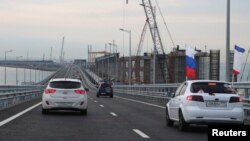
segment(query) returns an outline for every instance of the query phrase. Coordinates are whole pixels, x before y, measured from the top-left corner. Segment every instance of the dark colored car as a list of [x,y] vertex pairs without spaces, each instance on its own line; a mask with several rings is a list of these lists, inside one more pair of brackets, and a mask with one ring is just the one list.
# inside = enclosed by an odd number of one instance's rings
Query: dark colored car
[[104,96],[110,96],[110,98],[113,98],[113,89],[111,85],[112,84],[106,83],[102,83],[101,85],[100,83],[97,93],[96,97],[97,95],[97,97]]

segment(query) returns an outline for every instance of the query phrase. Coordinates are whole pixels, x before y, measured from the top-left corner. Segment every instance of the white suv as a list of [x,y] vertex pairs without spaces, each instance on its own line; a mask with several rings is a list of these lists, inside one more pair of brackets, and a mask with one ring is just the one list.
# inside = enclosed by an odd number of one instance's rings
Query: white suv
[[229,83],[219,81],[203,80],[195,80],[191,81],[186,81],[179,86],[175,94],[166,105],[166,121],[168,126],[173,126],[174,121],[179,121],[179,129],[184,130],[191,124],[207,124],[211,123],[236,124],[244,124],[244,113],[242,105],[242,101],[241,97],[237,95],[236,91],[233,89]]
[[50,110],[77,110],[86,115],[87,113],[87,93],[88,89],[83,87],[81,81],[77,79],[72,79],[59,78],[55,79],[51,79],[47,87],[44,91],[42,98],[42,112],[43,114],[47,114]]

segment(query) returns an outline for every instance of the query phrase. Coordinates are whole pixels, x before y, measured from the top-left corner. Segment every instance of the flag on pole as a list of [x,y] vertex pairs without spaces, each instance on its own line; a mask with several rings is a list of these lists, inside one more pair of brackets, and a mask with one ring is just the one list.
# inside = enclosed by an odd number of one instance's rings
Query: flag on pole
[[243,54],[245,51],[245,49],[240,47],[236,45],[235,45],[234,60],[233,69],[233,73],[234,75],[238,75],[240,72],[242,62],[242,58]]
[[188,46],[186,46],[186,75],[187,77],[192,79],[196,79],[196,66],[197,68],[196,62],[194,56],[196,52],[192,47]]

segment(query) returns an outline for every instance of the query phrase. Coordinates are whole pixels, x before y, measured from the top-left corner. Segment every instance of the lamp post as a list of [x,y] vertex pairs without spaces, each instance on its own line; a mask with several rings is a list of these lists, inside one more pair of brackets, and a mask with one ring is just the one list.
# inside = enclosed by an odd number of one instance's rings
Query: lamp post
[[[14,50],[7,50],[9,51],[5,51],[5,64],[6,62],[6,61],[7,55],[6,57],[7,53],[13,52],[12,51]],[[5,65],[5,75],[4,84],[6,85],[6,63]]]
[[229,61],[230,53],[230,0],[227,0],[227,17],[226,32],[226,66],[225,70],[226,76],[225,78],[227,78],[224,80],[229,82],[230,81],[229,77],[230,78],[229,76],[230,74],[229,70],[230,66],[229,68],[230,62],[229,63],[230,59]]
[[110,66],[111,66],[110,61],[111,53],[111,49],[112,43],[108,43],[110,48],[110,51],[108,59],[108,80],[110,80],[110,69],[111,71]]
[[125,32],[129,34],[129,64],[128,68],[129,67],[128,74],[129,76],[128,75],[129,79],[129,85],[131,85],[131,63],[132,65],[131,56],[131,30],[122,29],[122,27],[120,30]]
[[[18,85],[18,67],[16,67],[16,85]],[[17,56],[16,58],[16,62],[19,58],[22,58],[22,56]]]

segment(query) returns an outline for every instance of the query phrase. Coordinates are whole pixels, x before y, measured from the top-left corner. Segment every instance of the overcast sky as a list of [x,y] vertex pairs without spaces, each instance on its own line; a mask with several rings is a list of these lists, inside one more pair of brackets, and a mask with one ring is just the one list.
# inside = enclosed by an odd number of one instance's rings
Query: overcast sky
[[[49,57],[50,49],[53,46],[53,58],[59,59],[62,37],[65,36],[65,48],[66,58],[87,58],[87,45],[92,43],[93,51],[103,51],[106,43],[114,41],[118,44],[118,51],[122,54],[128,55],[128,34],[122,32],[118,29],[123,27],[132,31],[132,54],[136,53],[137,46],[146,17],[142,6],[140,6],[141,0],[132,0],[126,5],[124,0],[0,0],[0,56],[3,57],[6,50],[12,49],[15,51],[8,54],[8,57],[26,56],[29,51],[29,58],[42,58],[44,52],[47,59]],[[173,37],[175,43],[184,48],[185,44],[197,47],[204,50],[205,44],[208,49],[221,49],[223,59],[226,42],[226,0],[158,0],[162,12]],[[231,49],[235,43],[246,49],[250,47],[250,0],[231,0]],[[157,10],[157,18],[161,35],[164,45],[165,52],[168,53],[172,46],[162,20]],[[149,32],[147,31],[142,52],[146,51],[150,52],[153,48]],[[155,6],[155,0],[151,1]],[[124,35],[124,47],[123,44],[123,33]]]

